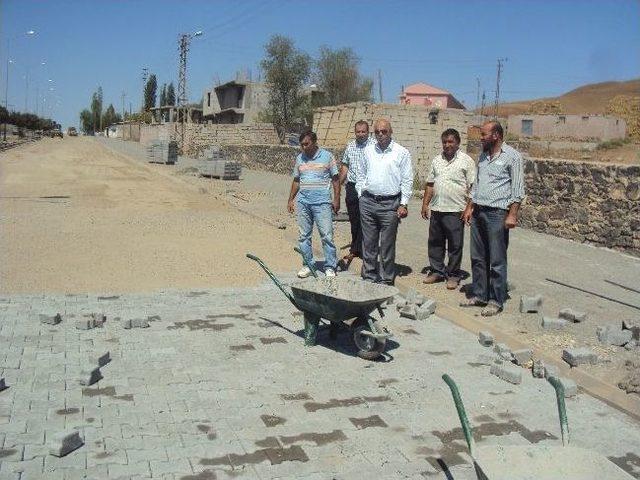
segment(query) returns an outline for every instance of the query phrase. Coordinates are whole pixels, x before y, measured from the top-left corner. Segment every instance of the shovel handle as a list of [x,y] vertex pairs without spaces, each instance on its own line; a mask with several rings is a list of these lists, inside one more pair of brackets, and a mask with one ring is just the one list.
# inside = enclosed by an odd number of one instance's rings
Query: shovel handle
[[442,378],[449,388],[451,392],[463,431],[466,442],[468,446],[471,457],[474,458],[475,448],[475,443],[473,437],[472,430],[465,410],[464,405],[457,386],[455,382],[448,374],[443,374]]
[[565,392],[563,385],[556,377],[552,376],[548,378],[549,383],[554,387],[556,395],[561,431],[563,446],[567,446],[570,440],[569,436],[568,421],[566,413]]
[[295,301],[293,296],[284,286],[276,276],[264,263],[260,258],[247,252],[246,257],[254,261],[259,264],[259,265],[276,285],[297,309],[298,307]]

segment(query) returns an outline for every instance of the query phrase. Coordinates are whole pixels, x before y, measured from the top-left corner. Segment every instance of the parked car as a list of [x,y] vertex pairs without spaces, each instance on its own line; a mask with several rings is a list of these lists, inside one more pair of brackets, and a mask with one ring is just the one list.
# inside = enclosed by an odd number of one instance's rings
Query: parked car
[[61,130],[59,129],[53,129],[48,131],[48,133],[51,138],[60,137],[58,138],[63,138],[63,134]]
[[77,131],[75,127],[68,127],[67,131],[67,135],[70,136],[76,136],[78,135]]

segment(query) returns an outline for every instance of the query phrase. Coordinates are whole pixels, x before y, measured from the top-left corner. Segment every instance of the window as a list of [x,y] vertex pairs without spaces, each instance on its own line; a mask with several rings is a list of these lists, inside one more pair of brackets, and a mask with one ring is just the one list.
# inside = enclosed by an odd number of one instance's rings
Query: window
[[429,118],[430,124],[437,124],[438,118],[438,111],[432,111],[430,112],[429,113]]
[[207,92],[207,106],[210,107],[211,105],[211,92]]
[[582,116],[582,121],[584,122],[588,122],[589,120],[589,116]]
[[566,117],[564,116],[560,116],[559,119],[559,123],[564,124],[566,123]]
[[533,136],[533,120],[529,119],[523,119],[521,125],[522,135],[527,136]]

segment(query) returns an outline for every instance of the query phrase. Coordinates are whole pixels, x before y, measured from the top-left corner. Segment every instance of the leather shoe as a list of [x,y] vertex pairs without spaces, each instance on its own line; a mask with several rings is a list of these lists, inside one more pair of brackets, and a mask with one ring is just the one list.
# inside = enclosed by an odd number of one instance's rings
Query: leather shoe
[[457,289],[459,285],[460,279],[455,277],[449,277],[447,280],[446,284],[446,288],[449,290],[453,290]]
[[433,273],[429,275],[423,280],[424,285],[425,284],[432,284],[444,281],[445,279],[442,275],[434,273]]

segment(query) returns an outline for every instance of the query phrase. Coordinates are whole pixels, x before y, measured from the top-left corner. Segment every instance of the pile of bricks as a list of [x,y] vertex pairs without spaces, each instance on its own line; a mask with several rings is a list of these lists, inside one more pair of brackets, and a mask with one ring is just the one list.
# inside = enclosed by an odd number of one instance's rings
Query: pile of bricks
[[436,307],[436,302],[433,300],[428,298],[412,289],[410,289],[407,293],[405,297],[399,295],[394,298],[394,303],[401,317],[407,318],[413,320],[425,320],[435,313]]

